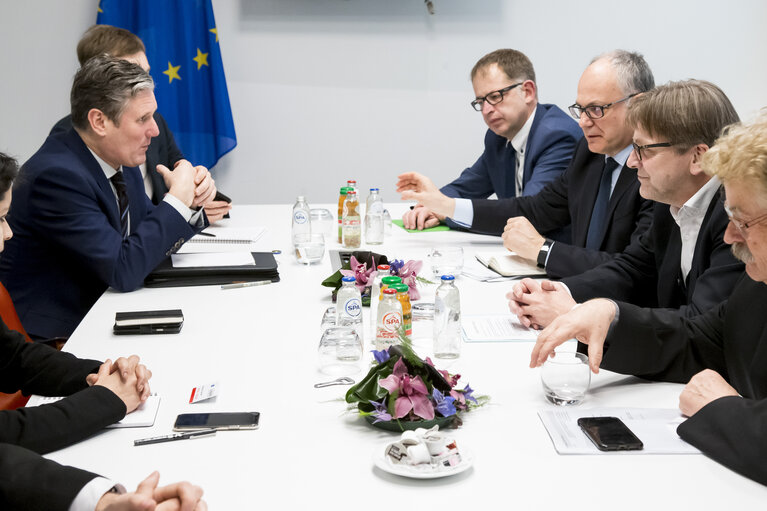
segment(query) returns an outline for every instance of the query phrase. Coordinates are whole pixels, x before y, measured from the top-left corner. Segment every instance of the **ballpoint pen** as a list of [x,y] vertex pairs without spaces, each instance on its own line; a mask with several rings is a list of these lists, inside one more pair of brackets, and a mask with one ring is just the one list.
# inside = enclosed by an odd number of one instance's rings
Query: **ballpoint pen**
[[134,446],[148,445],[151,444],[167,442],[179,440],[192,439],[210,436],[215,436],[217,429],[206,429],[202,430],[189,432],[182,432],[169,435],[134,440]]
[[215,234],[202,231],[201,230],[198,234],[202,236],[212,237],[216,237],[216,235]]
[[222,285],[220,289],[231,289],[247,287],[259,286],[271,284],[273,283],[269,280],[264,280],[262,281],[246,282],[242,282]]

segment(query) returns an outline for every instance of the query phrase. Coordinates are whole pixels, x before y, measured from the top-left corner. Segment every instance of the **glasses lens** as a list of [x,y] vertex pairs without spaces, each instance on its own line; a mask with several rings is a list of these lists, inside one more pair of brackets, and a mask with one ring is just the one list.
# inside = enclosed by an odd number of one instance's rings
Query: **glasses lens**
[[472,108],[477,111],[481,111],[483,102],[482,100],[475,100],[471,102],[471,104]]
[[503,98],[503,94],[497,91],[496,91],[487,95],[485,99],[489,104],[494,105],[502,101]]
[[572,117],[576,119],[580,119],[582,109],[576,105],[572,105],[568,108]]
[[587,115],[591,119],[597,119],[603,117],[604,113],[604,110],[602,106],[589,106],[584,109]]
[[641,151],[641,147],[636,144],[637,143],[632,143],[633,149],[636,154],[638,159],[641,161],[642,159]]

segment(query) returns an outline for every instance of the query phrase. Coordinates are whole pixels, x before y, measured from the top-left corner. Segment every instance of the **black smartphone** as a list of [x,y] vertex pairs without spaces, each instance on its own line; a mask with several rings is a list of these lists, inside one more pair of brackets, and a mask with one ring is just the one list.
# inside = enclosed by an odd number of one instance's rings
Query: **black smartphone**
[[260,412],[213,412],[211,413],[197,413],[179,414],[176,419],[173,429],[175,431],[184,431],[202,429],[231,430],[244,429],[257,429],[259,425]]
[[584,417],[578,419],[577,423],[584,432],[596,446],[600,451],[643,450],[643,443],[618,417]]

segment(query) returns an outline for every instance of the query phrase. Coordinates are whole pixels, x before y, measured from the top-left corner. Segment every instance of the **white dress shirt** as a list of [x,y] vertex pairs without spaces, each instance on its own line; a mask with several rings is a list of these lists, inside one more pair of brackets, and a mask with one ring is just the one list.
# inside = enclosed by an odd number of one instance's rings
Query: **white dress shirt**
[[679,208],[671,206],[670,213],[680,229],[681,239],[682,244],[680,265],[683,277],[685,280],[690,270],[696,244],[701,226],[711,201],[719,189],[721,184],[718,178],[714,176]]

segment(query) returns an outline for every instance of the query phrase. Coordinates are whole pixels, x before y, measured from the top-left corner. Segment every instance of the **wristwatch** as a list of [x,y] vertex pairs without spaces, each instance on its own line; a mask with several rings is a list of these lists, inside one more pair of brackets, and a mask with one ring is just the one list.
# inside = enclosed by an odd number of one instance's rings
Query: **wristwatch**
[[554,241],[547,238],[544,242],[538,254],[537,259],[537,265],[541,268],[545,268],[545,264],[550,250],[554,243]]

